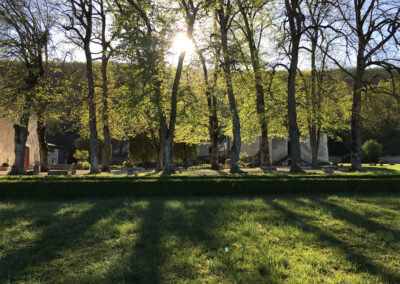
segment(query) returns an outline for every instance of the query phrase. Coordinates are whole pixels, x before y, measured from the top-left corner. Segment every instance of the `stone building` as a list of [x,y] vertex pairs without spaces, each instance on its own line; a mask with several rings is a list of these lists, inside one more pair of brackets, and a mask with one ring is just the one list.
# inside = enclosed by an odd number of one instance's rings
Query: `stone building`
[[[15,157],[14,150],[14,132],[13,123],[3,118],[0,118],[0,164],[7,161],[10,165],[14,164]],[[26,144],[25,166],[27,169],[33,167],[34,163],[40,161],[38,140],[36,130],[37,123],[35,118],[31,118],[29,122],[28,128],[29,134]]]
[[[289,138],[282,138],[277,137],[269,139],[269,147],[271,163],[274,165],[290,165],[290,143]],[[247,153],[249,161],[255,161],[259,152],[259,148],[261,137],[258,137],[254,143],[242,143],[241,148],[241,153]],[[301,159],[304,165],[308,165],[311,164],[311,147],[308,136],[303,136],[301,140]],[[327,135],[322,135],[320,143],[318,157],[319,162],[329,162]],[[227,137],[219,144],[219,149],[220,157],[223,158],[229,157],[228,149],[231,147],[231,139]],[[199,145],[199,158],[210,156],[210,147],[209,143],[204,145]]]

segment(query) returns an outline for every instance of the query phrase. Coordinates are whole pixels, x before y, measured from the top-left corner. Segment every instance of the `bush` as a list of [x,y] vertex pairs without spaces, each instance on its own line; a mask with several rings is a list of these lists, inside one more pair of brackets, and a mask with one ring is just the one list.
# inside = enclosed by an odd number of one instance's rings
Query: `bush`
[[4,162],[2,165],[2,167],[9,167],[9,163],[8,162]]
[[298,176],[294,177],[276,175],[278,176],[239,176],[181,177],[177,176],[167,177],[109,177],[88,176],[66,177],[8,177],[0,179],[0,198],[72,198],[95,197],[158,196],[196,195],[230,195],[281,194],[301,194],[305,197],[315,194],[358,194],[384,192],[398,193],[400,189],[400,176],[389,175],[385,176],[309,176]]
[[378,162],[379,157],[382,153],[382,145],[375,140],[367,140],[362,146],[362,150],[364,155],[367,162],[374,162],[374,163]]
[[241,152],[239,155],[239,159],[242,161],[248,158],[249,157],[247,153],[245,152]]
[[[238,163],[239,168],[246,168],[250,166],[250,163],[246,163],[241,160],[239,160]],[[230,168],[231,159],[227,159],[226,158],[224,167],[228,169]]]
[[[88,138],[81,137],[75,140],[75,146],[76,150],[84,150],[88,152],[88,158],[85,159],[87,160],[90,156],[90,139]],[[99,152],[99,156],[98,157],[100,161],[101,159],[101,155],[104,143],[104,141],[99,139],[98,142]]]
[[133,162],[128,160],[123,162],[123,167],[126,168],[133,168],[134,166]]
[[130,137],[129,140],[129,152],[128,157],[131,161],[136,162],[141,162],[143,167],[146,168],[146,166],[147,162],[148,162],[156,157],[156,155],[151,139],[148,137],[147,133],[143,133],[139,134],[134,137]]
[[75,154],[72,156],[79,161],[86,161],[89,157],[89,152],[86,150],[76,150]]
[[202,165],[192,166],[188,167],[189,170],[196,170],[207,169],[211,169],[211,165],[209,164],[200,164]]
[[173,158],[183,162],[185,168],[187,169],[188,167],[188,162],[197,158],[198,153],[198,149],[196,144],[180,143],[174,143],[173,146]]
[[78,161],[76,168],[82,170],[89,170],[90,168],[90,163],[86,161]]

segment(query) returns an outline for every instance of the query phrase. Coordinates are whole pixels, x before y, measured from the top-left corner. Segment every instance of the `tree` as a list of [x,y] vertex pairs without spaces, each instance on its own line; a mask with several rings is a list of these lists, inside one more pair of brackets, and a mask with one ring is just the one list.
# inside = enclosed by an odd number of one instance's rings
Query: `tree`
[[223,59],[222,67],[226,86],[226,91],[228,95],[230,111],[231,113],[233,129],[233,142],[230,151],[230,173],[241,173],[241,171],[238,164],[241,145],[241,130],[240,123],[235,96],[232,83],[232,60],[229,48],[228,47],[228,33],[235,15],[233,3],[229,0],[220,0],[222,1],[217,1],[216,6],[217,21],[219,25]]
[[[208,111],[209,125],[208,129],[209,133],[211,148],[211,169],[216,170],[220,170],[219,163],[219,156],[218,141],[219,135],[218,120],[217,109],[216,86],[218,78],[219,70],[219,66],[220,54],[221,50],[220,45],[216,42],[212,43],[208,42],[209,45],[214,45],[214,67],[213,82],[209,78],[209,74],[206,59],[204,55],[204,50],[199,48],[199,46],[195,42],[196,51],[199,57],[201,64],[203,72],[203,77],[205,88],[206,88],[205,93],[207,100]],[[214,16],[214,34],[218,33],[217,32],[216,21]]]
[[300,137],[300,133],[297,122],[296,97],[296,77],[298,65],[300,44],[301,38],[304,32],[304,23],[305,19],[301,7],[302,0],[285,0],[286,15],[289,28],[287,35],[289,37],[290,47],[289,55],[290,59],[290,64],[287,85],[288,101],[287,99],[289,132],[290,143],[291,167],[290,172],[303,172],[300,163],[301,152],[299,139]]
[[[265,8],[266,2],[253,0],[244,2],[242,0],[238,1],[239,9],[243,19],[244,25],[241,27],[245,36],[250,52],[251,64],[253,68],[254,78],[254,83],[256,91],[256,109],[258,117],[261,134],[260,151],[261,167],[271,167],[270,155],[269,153],[268,130],[268,121],[265,106],[265,92],[263,83],[262,72],[260,64],[259,51],[259,46],[256,41],[255,34],[256,30],[254,24],[254,20],[259,13]],[[260,28],[260,38],[262,35],[262,31],[266,28],[262,25]]]
[[47,2],[20,0],[22,1],[4,0],[0,0],[0,47],[1,57],[21,62],[24,69],[22,73],[24,81],[22,86],[17,86],[11,87],[13,96],[18,97],[14,100],[18,103],[13,106],[16,111],[18,122],[14,124],[15,160],[11,170],[10,174],[25,174],[26,170],[24,165],[26,148],[25,144],[29,135],[28,130],[28,125],[32,112],[33,100],[44,74],[43,59],[43,50],[47,43],[49,38],[49,34],[46,23],[46,15],[42,14],[42,4]]
[[100,41],[101,49],[101,61],[102,93],[102,113],[101,117],[103,126],[103,137],[104,141],[101,154],[102,171],[109,171],[109,166],[111,158],[111,136],[109,122],[109,85],[108,74],[107,70],[109,61],[112,55],[113,49],[111,45],[114,39],[117,35],[117,32],[114,32],[111,37],[107,37],[107,32],[109,31],[110,27],[107,22],[108,17],[111,17],[110,13],[111,7],[107,0],[95,0],[96,5],[94,6],[98,17],[99,15],[101,28],[98,37]]
[[344,2],[337,0],[335,2],[335,15],[340,15],[340,20],[339,25],[332,25],[329,27],[341,36],[339,40],[346,44],[342,48],[344,53],[343,58],[346,59],[354,54],[356,58],[356,67],[354,73],[345,68],[348,62],[332,55],[327,55],[338,67],[352,77],[353,81],[353,95],[351,125],[351,133],[352,137],[351,148],[351,168],[355,171],[362,171],[361,157],[362,151],[362,118],[361,114],[362,104],[362,95],[368,87],[368,83],[365,79],[365,70],[374,66],[379,66],[389,70],[397,68],[391,63],[397,60],[394,58],[397,51],[393,51],[391,45],[394,44],[395,36],[400,27],[400,3],[393,1],[378,0],[362,1],[357,0]]
[[[173,84],[171,92],[171,110],[170,115],[169,126],[168,127],[165,120],[162,121],[162,134],[164,137],[163,141],[164,167],[164,173],[169,174],[174,173],[172,152],[173,150],[172,146],[175,128],[176,118],[177,101],[177,97],[180,80],[181,75],[183,67],[183,63],[186,53],[184,49],[179,56],[177,67]],[[198,11],[202,2],[201,2],[196,5],[195,6],[192,0],[182,0],[181,4],[184,10],[185,17],[187,25],[187,29],[186,34],[187,38],[191,39],[193,33],[194,25]]]
[[64,26],[65,30],[72,33],[70,39],[76,44],[84,50],[86,61],[86,74],[88,89],[87,98],[89,109],[89,119],[90,141],[90,165],[91,163],[90,173],[93,174],[99,173],[99,162],[98,155],[99,151],[96,112],[95,92],[93,72],[93,67],[91,45],[93,34],[93,0],[69,0],[69,10],[64,13],[68,17],[68,21]]
[[174,143],[173,148],[174,159],[181,160],[183,163],[186,170],[188,167],[188,162],[191,160],[197,159],[196,158],[198,154],[198,150],[197,145],[193,144],[183,143]]

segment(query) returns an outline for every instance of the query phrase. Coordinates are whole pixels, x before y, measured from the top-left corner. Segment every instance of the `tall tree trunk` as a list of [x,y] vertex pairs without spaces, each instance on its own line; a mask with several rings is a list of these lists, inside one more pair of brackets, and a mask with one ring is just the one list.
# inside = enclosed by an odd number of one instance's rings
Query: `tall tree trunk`
[[107,20],[106,13],[104,7],[104,1],[101,0],[99,4],[100,4],[100,13],[102,29],[101,30],[101,42],[102,48],[101,69],[102,77],[103,105],[102,116],[103,128],[104,144],[102,148],[102,172],[110,172],[109,168],[110,162],[112,156],[111,143],[111,138],[109,124],[109,118],[108,95],[108,86],[107,67],[109,58],[108,49],[110,44],[107,40],[106,36],[107,28]]
[[268,130],[268,122],[265,107],[264,95],[265,93],[262,77],[258,52],[256,45],[255,46],[254,30],[250,23],[249,24],[248,16],[241,2],[239,2],[239,7],[245,23],[246,37],[249,47],[255,82],[256,96],[256,107],[261,133],[260,153],[261,163],[260,167],[262,168],[266,167],[270,168],[271,166],[270,155],[269,151]]
[[156,153],[156,172],[159,172],[163,170],[163,149],[161,140],[163,136],[161,135],[161,131],[159,131],[159,136],[160,138],[158,140],[153,129],[150,126],[150,132],[153,144],[154,149]]
[[39,145],[40,163],[40,171],[43,172],[48,172],[49,168],[48,155],[49,148],[46,139],[46,126],[44,122],[44,119],[42,115],[38,113],[37,116],[37,133]]
[[362,152],[361,121],[361,109],[362,97],[361,95],[362,83],[364,72],[364,68],[358,64],[358,68],[357,69],[354,83],[353,94],[352,114],[351,119],[351,132],[352,136],[351,147],[351,169],[354,171],[362,171],[361,156]]
[[[166,174],[171,174],[176,172],[173,165],[172,146],[175,128],[176,121],[177,103],[177,97],[183,66],[183,62],[187,51],[183,51],[179,56],[178,63],[172,88],[171,95],[171,109],[169,125],[165,130],[166,122],[164,125],[164,137],[163,146],[164,164],[164,168],[163,172]],[[192,38],[194,23],[197,11],[196,9],[188,21],[187,32],[186,34],[188,38]]]
[[289,20],[291,41],[291,54],[288,81],[288,111],[289,129],[290,147],[291,163],[292,161],[290,172],[303,172],[300,164],[301,160],[300,137],[300,132],[298,128],[297,121],[296,100],[295,96],[296,92],[296,78],[298,62],[298,57],[302,25],[302,19],[303,15],[299,15],[298,11],[297,11],[299,4],[298,0],[285,0],[285,2]]
[[98,162],[99,152],[98,137],[96,115],[96,110],[95,93],[93,77],[93,70],[91,54],[90,47],[90,37],[87,43],[86,41],[84,47],[86,59],[86,69],[88,85],[88,94],[89,116],[89,120],[90,142],[90,163],[91,165],[90,174],[95,174],[99,173],[99,160]]
[[299,42],[295,41],[292,46],[292,56],[290,66],[288,82],[288,113],[289,127],[289,131],[291,158],[292,162],[290,172],[302,172],[300,164],[300,159],[301,155],[300,144],[299,137],[300,139],[300,134],[297,123],[296,99],[295,96],[296,91],[295,89],[297,68],[298,58],[298,52]]
[[318,36],[318,29],[315,29],[313,36],[311,38],[311,45],[312,43],[311,50],[311,113],[309,113],[309,117],[308,121],[309,125],[309,131],[311,151],[311,167],[314,169],[318,168],[318,155],[320,139],[320,130],[319,119],[317,119],[317,107],[316,81],[317,74],[316,63],[316,52]]
[[103,107],[102,113],[103,127],[104,144],[102,148],[102,172],[108,172],[110,163],[111,155],[111,138],[109,126],[109,118],[108,114],[109,110],[108,105],[108,83],[107,70],[108,60],[105,54],[103,54],[102,59],[102,64],[101,69],[102,75]]
[[316,129],[315,125],[309,128],[310,143],[311,149],[311,167],[314,169],[318,168],[318,156],[320,141],[320,129]]
[[175,173],[174,166],[173,167],[172,146],[174,133],[176,120],[177,104],[177,95],[181,76],[183,67],[183,63],[186,53],[184,50],[179,56],[177,68],[171,93],[171,108],[170,121],[169,128],[167,127],[164,132],[163,150],[164,160],[164,168],[163,172],[166,174],[170,174]]
[[[215,94],[214,95],[215,89],[210,84],[208,77],[208,71],[205,59],[201,50],[199,50],[196,45],[197,52],[199,56],[202,66],[204,79],[204,83],[206,88],[206,95],[208,108],[209,126],[208,128],[209,132],[211,148],[211,170],[219,170],[219,162],[218,139],[218,127],[217,106],[217,102]],[[216,84],[218,78],[218,74],[217,70],[214,70],[214,83]],[[217,50],[216,63],[215,68],[217,68],[219,60],[219,53]]]
[[230,150],[230,173],[239,173],[243,172],[239,168],[238,161],[239,163],[239,157],[241,146],[241,140],[240,121],[237,109],[236,102],[233,90],[232,82],[231,69],[231,61],[228,49],[228,31],[225,24],[220,25],[221,41],[223,53],[223,58],[224,62],[223,65],[223,69],[229,102],[230,110],[232,116],[233,132],[233,139],[232,146]]
[[26,142],[29,134],[28,129],[29,120],[30,116],[29,114],[23,114],[20,120],[20,124],[14,124],[14,146],[15,160],[10,172],[8,173],[11,175],[22,175],[26,174],[25,164],[26,146]]

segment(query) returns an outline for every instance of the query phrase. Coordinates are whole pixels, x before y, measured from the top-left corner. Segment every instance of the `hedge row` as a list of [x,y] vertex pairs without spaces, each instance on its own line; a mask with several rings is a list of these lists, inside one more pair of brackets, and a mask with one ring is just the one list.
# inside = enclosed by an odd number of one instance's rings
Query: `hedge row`
[[231,177],[219,178],[195,177],[189,178],[185,177],[155,178],[49,178],[0,179],[0,198],[70,198],[93,197],[112,197],[133,196],[137,197],[150,196],[185,195],[246,195],[269,194],[286,194],[290,193],[303,194],[309,194],[370,193],[387,192],[400,193],[400,177],[339,177],[317,177],[309,176],[302,178],[293,178],[289,177],[279,178],[265,178]]

